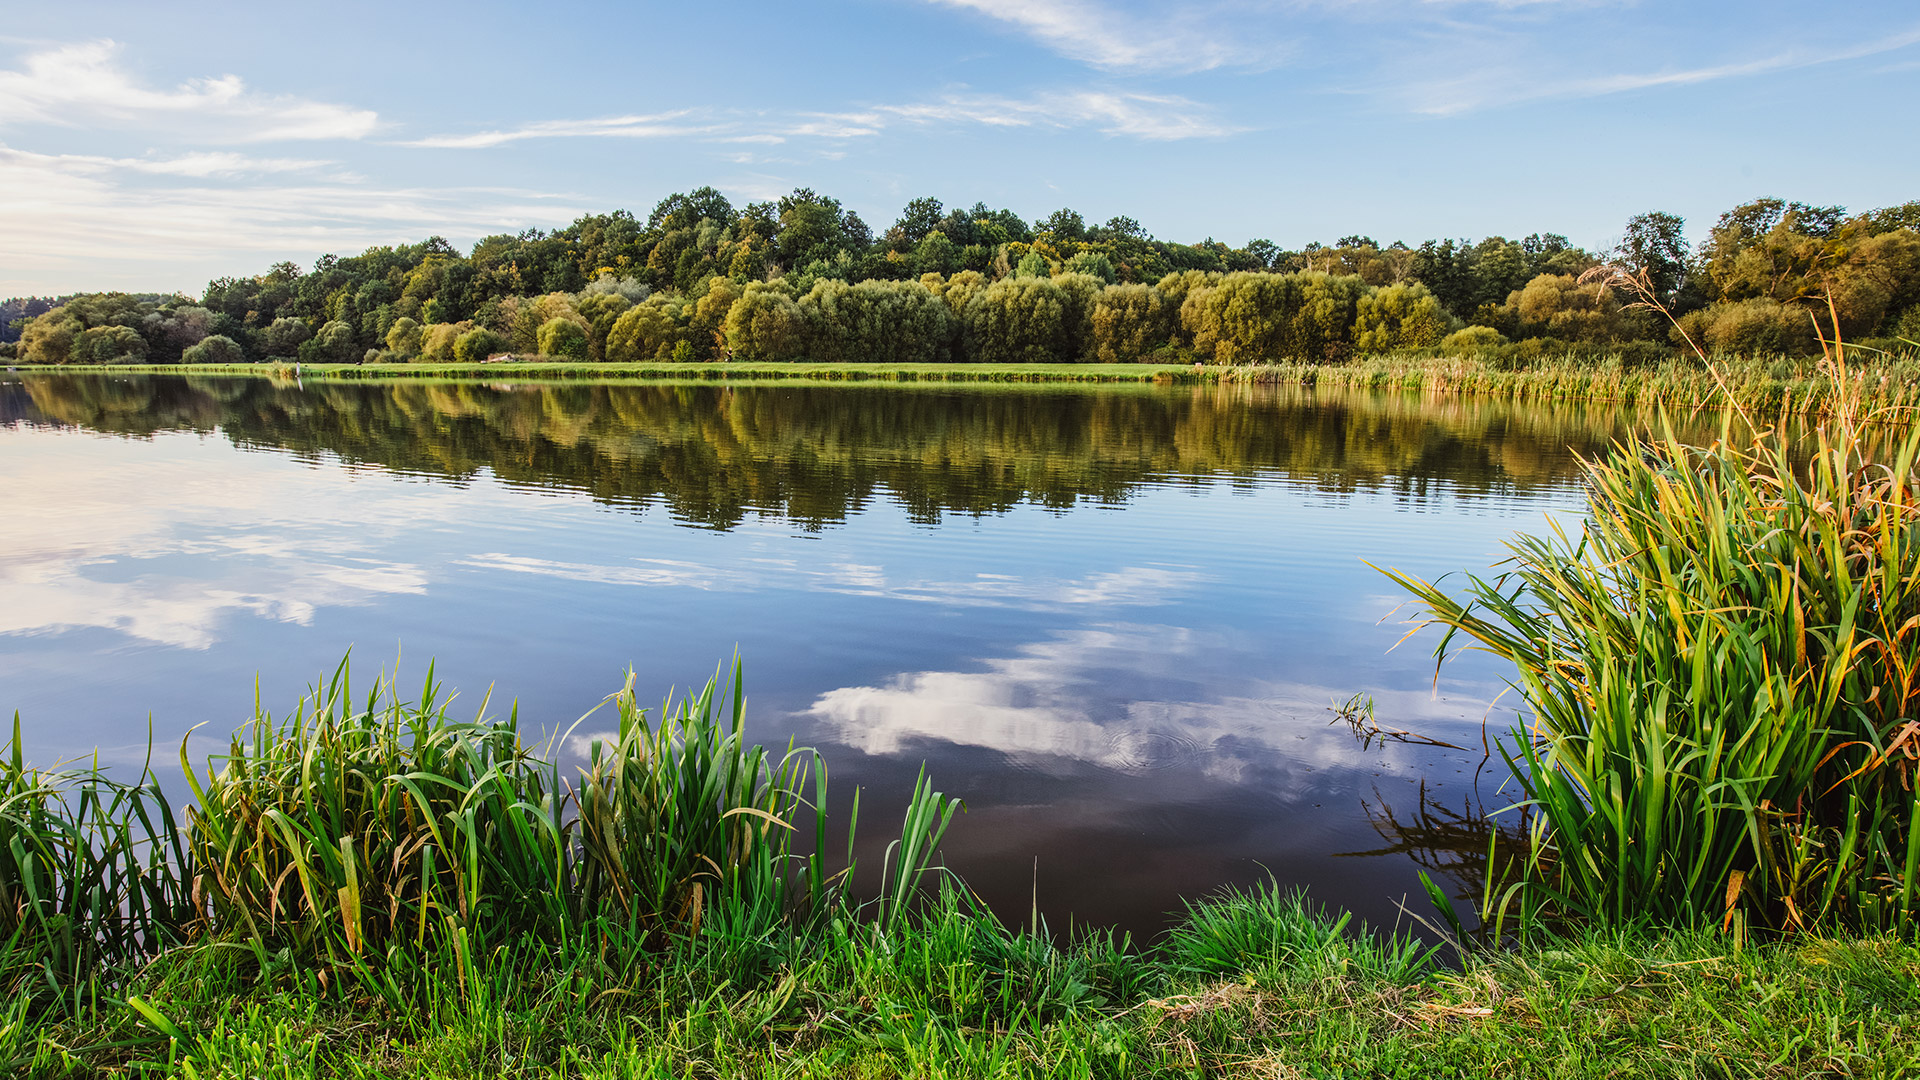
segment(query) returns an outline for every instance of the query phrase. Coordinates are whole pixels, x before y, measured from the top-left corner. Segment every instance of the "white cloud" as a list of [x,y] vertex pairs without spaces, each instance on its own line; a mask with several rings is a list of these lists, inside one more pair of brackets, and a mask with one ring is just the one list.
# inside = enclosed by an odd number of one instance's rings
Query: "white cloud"
[[935,3],[968,10],[1015,27],[1064,56],[1102,68],[1118,70],[1191,72],[1230,66],[1271,66],[1286,52],[1279,42],[1249,25],[1246,13],[1191,4],[1169,5],[1151,17],[1136,16],[1090,0],[930,0]]
[[802,114],[802,118],[789,123],[777,130],[781,137],[806,137],[838,139],[876,136],[885,125],[883,116],[877,112],[853,112],[849,113],[826,113]]
[[[1047,758],[1067,759],[1129,773],[1184,765],[1216,779],[1237,780],[1255,755],[1308,766],[1414,757],[1421,752],[1395,743],[1365,753],[1347,731],[1330,725],[1329,701],[1346,695],[1330,687],[1290,684],[1258,684],[1251,695],[1207,700],[1113,700],[1104,689],[1147,673],[1156,682],[1176,681],[1189,656],[1211,645],[1183,627],[1114,624],[1059,634],[1053,639],[1019,646],[1014,655],[986,659],[980,672],[934,671],[904,673],[882,685],[842,687],[821,694],[803,714],[821,723],[837,741],[872,755],[918,754],[917,744],[935,742],[990,749],[1036,767]],[[1375,690],[1376,706],[1398,724],[1418,730],[1453,733],[1480,718],[1473,703],[1441,702],[1428,693]]]
[[1153,140],[1167,140],[1230,134],[1237,130],[1215,118],[1211,107],[1181,96],[1106,89],[1048,90],[1024,98],[953,91],[930,101],[878,106],[854,111],[753,115],[695,123],[674,123],[692,115],[692,111],[599,119],[541,121],[510,129],[466,134],[442,134],[400,143],[413,148],[486,149],[521,140],[540,138],[687,138],[728,145],[748,144],[777,145],[801,139],[842,140],[876,137],[895,126],[940,124],[1016,128],[1092,128],[1110,134]]
[[[374,244],[412,242],[432,233],[477,235],[576,216],[585,208],[559,196],[497,188],[451,187],[400,188],[372,186],[341,175],[319,175],[300,183],[206,183],[252,173],[287,173],[324,163],[199,153],[155,160],[39,154],[0,147],[0,295],[63,288],[196,287],[208,277],[268,261],[330,251],[357,251]],[[184,185],[156,184],[147,177],[178,179]]]
[[499,553],[482,553],[463,560],[461,564],[478,569],[515,572],[594,584],[646,587],[688,587],[706,590],[751,588],[759,583],[757,575],[674,560],[636,559],[632,565],[615,566],[554,561]]
[[19,70],[0,70],[0,126],[34,123],[91,128],[122,126],[144,131],[167,130],[220,142],[364,138],[376,130],[380,121],[375,111],[287,96],[263,95],[250,91],[238,75],[196,78],[170,90],[141,86],[120,64],[121,46],[116,41],[104,40],[59,46],[27,55]]
[[813,568],[782,560],[756,560],[728,567],[662,559],[637,559],[617,565],[562,562],[495,552],[478,554],[463,560],[463,564],[481,569],[510,571],[588,583],[642,587],[687,587],[709,590],[765,589],[782,587],[962,607],[1011,607],[1032,610],[1059,610],[1090,606],[1158,606],[1208,579],[1204,574],[1186,567],[1130,567],[1068,579],[981,574],[967,580],[891,580],[883,567],[849,562]]
[[231,152],[192,152],[170,157],[124,158],[71,154],[49,155],[14,149],[0,143],[0,168],[16,167],[25,170],[38,170],[95,175],[116,170],[201,179],[256,174],[314,170],[334,163],[323,160],[284,158],[257,158]]

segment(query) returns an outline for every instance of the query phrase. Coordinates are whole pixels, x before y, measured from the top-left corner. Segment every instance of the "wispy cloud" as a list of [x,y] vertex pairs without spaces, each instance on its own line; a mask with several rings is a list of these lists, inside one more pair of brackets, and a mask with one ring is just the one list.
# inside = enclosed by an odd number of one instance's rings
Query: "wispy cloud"
[[94,174],[122,170],[149,174],[203,179],[207,178],[304,171],[323,168],[334,163],[325,160],[282,158],[258,158],[230,152],[192,152],[169,157],[125,158],[91,155],[50,155],[18,150],[0,144],[0,169],[10,165],[33,170]]
[[1155,566],[1131,567],[1069,579],[1037,578],[982,574],[966,580],[893,580],[881,566],[845,563],[810,568],[783,561],[757,562],[725,568],[672,560],[640,559],[613,565],[554,561],[495,552],[477,554],[461,561],[474,569],[531,574],[590,584],[647,587],[686,587],[715,591],[781,587],[963,607],[1007,607],[1031,610],[1063,610],[1078,607],[1127,607],[1163,605],[1208,579],[1192,568]]
[[1170,140],[1227,135],[1242,130],[1217,119],[1213,108],[1180,96],[1101,90],[1082,90],[1039,94],[1025,99],[961,93],[949,94],[935,102],[883,107],[878,114],[916,123],[967,123],[1001,127],[1094,128],[1104,133],[1153,140]]
[[[1122,703],[1102,700],[1106,689],[1145,676],[1157,690],[1178,687],[1193,654],[1212,645],[1190,630],[1174,626],[1109,623],[1056,634],[1050,639],[1016,645],[1010,655],[982,658],[980,671],[906,671],[876,685],[852,685],[823,692],[803,714],[824,726],[834,740],[874,755],[925,754],[928,743],[989,748],[1032,768],[1046,768],[1050,758],[1132,773],[1172,767],[1232,783],[1243,779],[1257,760],[1313,771],[1365,762],[1369,768],[1413,760],[1418,752],[1398,744],[1365,752],[1348,733],[1327,726],[1327,703],[1344,695],[1340,688],[1300,683],[1256,683],[1254,696],[1138,699]],[[1478,715],[1424,691],[1377,691],[1376,698],[1385,713],[1431,731]],[[1497,685],[1463,685],[1464,696],[1498,693]]]
[[1430,115],[1451,116],[1499,106],[1549,99],[1588,98],[1645,90],[1696,85],[1729,79],[1749,77],[1881,55],[1920,44],[1920,27],[1901,33],[1834,50],[1791,49],[1748,60],[1657,71],[1553,78],[1511,68],[1488,68],[1471,75],[1413,83],[1406,91],[1413,110]]
[[1269,67],[1285,56],[1286,46],[1259,26],[1250,24],[1243,12],[1193,4],[1171,5],[1148,17],[1132,14],[1089,0],[929,0],[934,3],[971,11],[1014,27],[1066,57],[1109,70],[1190,72],[1232,66]]
[[[364,549],[359,535],[307,543],[318,522],[339,521],[347,504],[370,511],[363,533],[410,520],[413,490],[373,490],[342,472],[310,477],[303,468],[255,469],[244,484],[204,483],[203,458],[160,452],[108,465],[113,447],[82,434],[59,437],[36,435],[36,468],[9,478],[9,513],[0,517],[0,590],[9,600],[0,610],[0,636],[55,634],[83,628],[109,629],[133,640],[199,650],[219,644],[232,624],[249,618],[306,625],[324,608],[375,603],[386,597],[425,594],[431,575],[421,564],[385,561]],[[169,491],[167,506],[129,497],[129,491]],[[335,513],[309,519],[305,514],[319,506],[336,507]],[[162,434],[157,441],[192,441],[198,436]]]
[[935,125],[1062,129],[1089,128],[1111,135],[1153,140],[1171,140],[1226,135],[1241,130],[1219,119],[1214,108],[1181,96],[1106,89],[1049,90],[1022,97],[974,93],[960,88],[930,100],[836,112],[766,113],[718,117],[705,113],[703,122],[688,122],[697,115],[691,110],[650,116],[540,121],[509,129],[466,134],[442,134],[400,143],[410,147],[480,150],[530,138],[687,138],[725,145],[778,145],[803,140],[838,141],[878,137],[891,128]]
[[170,89],[157,89],[139,84],[120,64],[121,46],[110,39],[57,46],[27,55],[19,70],[0,70],[0,127],[35,123],[77,127],[120,126],[185,132],[215,142],[345,139],[361,139],[380,126],[376,111],[288,96],[263,95],[249,90],[237,75],[197,78]]
[[680,110],[656,115],[635,115],[573,120],[558,120],[537,122],[510,129],[461,134],[443,134],[404,142],[400,145],[428,148],[482,149],[528,139],[563,138],[667,138],[717,134],[725,130],[725,125],[679,123],[693,114],[694,110]]

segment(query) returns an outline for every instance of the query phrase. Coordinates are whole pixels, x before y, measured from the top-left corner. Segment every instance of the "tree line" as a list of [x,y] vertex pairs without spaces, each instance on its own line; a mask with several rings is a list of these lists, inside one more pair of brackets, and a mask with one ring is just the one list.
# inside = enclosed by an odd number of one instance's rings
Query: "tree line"
[[[1820,337],[1920,339],[1920,201],[1861,214],[1768,197],[1727,210],[1697,245],[1687,242],[1681,217],[1656,211],[1631,218],[1616,249],[1589,253],[1556,234],[1383,244],[1358,235],[1289,252],[1261,239],[1237,248],[1210,239],[1190,245],[1159,241],[1126,216],[1091,226],[1069,208],[1032,222],[982,203],[950,211],[936,198],[913,199],[880,236],[836,200],[808,190],[738,209],[712,187],[663,199],[644,222],[625,211],[582,217],[564,229],[486,237],[464,255],[441,238],[320,259],[310,271],[284,262],[253,278],[218,278],[198,298],[105,293],[7,302],[10,355],[26,363],[233,363],[257,360],[470,362],[504,354],[602,362],[752,360],[1005,363],[1317,360],[1397,350],[1590,349],[1659,356],[1689,339],[1712,351],[1801,355],[1818,351]],[[1676,327],[1588,271],[1605,262],[1631,270],[1678,319]]]

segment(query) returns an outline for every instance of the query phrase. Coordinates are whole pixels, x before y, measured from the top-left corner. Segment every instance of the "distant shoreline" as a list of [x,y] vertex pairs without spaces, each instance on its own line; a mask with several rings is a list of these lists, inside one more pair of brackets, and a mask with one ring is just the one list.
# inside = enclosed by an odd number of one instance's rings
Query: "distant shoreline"
[[[1219,381],[1228,367],[1172,364],[1070,364],[1014,365],[958,363],[893,364],[821,364],[802,362],[660,362],[604,363],[572,361],[514,360],[474,363],[344,364],[300,364],[299,376],[326,379],[490,378],[502,375],[548,379],[655,378],[724,380],[732,378],[828,381],[1063,382],[1122,382]],[[214,365],[16,365],[14,371],[263,376],[291,376],[297,371],[293,365],[270,362]]]
[[[1810,361],[1793,362],[1771,357],[1732,357],[1715,360],[1720,374],[1684,358],[1653,365],[1546,359],[1517,370],[1469,357],[1413,353],[1377,355],[1334,365],[1290,362],[1240,365],[1067,363],[1019,365],[959,363],[873,364],[786,362],[603,363],[549,360],[414,364],[302,364],[297,375],[322,381],[453,379],[583,381],[620,380],[858,382],[905,384],[1200,384],[1263,383],[1334,386],[1527,400],[1587,401],[1698,410],[1725,408],[1732,403],[1761,417],[1822,415],[1829,410],[1834,384]],[[1864,361],[1856,357],[1849,366],[1865,411],[1881,422],[1901,422],[1920,413],[1920,364],[1909,358]],[[217,365],[15,365],[14,372],[294,377],[295,366],[274,362]]]

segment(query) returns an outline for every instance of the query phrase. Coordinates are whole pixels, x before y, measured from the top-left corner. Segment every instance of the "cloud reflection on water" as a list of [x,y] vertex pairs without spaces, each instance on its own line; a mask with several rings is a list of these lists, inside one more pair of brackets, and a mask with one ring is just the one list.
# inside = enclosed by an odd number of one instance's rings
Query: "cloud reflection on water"
[[716,592],[784,588],[968,607],[1009,607],[1039,611],[1085,606],[1150,606],[1168,603],[1211,578],[1193,569],[1177,566],[1132,566],[1067,579],[983,573],[962,581],[920,580],[892,581],[883,565],[843,562],[815,568],[785,559],[751,559],[726,567],[679,560],[636,558],[621,564],[578,563],[491,552],[460,559],[460,565],[483,570],[517,572],[584,583],[642,587],[688,587]]
[[[211,476],[191,454],[160,453],[131,458],[114,442],[81,435],[36,433],[34,445],[13,458],[5,513],[0,518],[0,634],[29,636],[96,627],[155,644],[205,651],[220,640],[222,625],[237,615],[308,625],[319,608],[364,603],[378,596],[425,593],[429,575],[418,565],[375,558],[352,535],[327,523],[343,520],[349,499],[361,524],[407,520],[408,515],[343,474],[255,468],[242,475]],[[191,435],[156,439],[198,443]],[[302,542],[319,531],[325,543]]]
[[[1133,773],[1177,767],[1227,785],[1243,783],[1279,763],[1312,768],[1357,764],[1400,766],[1425,756],[1394,742],[1367,754],[1346,732],[1329,727],[1330,703],[1350,696],[1351,688],[1254,680],[1238,683],[1239,694],[1213,697],[1183,670],[1194,669],[1194,654],[1222,649],[1221,643],[1185,627],[1112,623],[1059,632],[1047,640],[1020,645],[1011,656],[985,658],[980,671],[906,672],[881,685],[848,686],[826,691],[805,711],[833,740],[873,756],[929,754],[929,743],[989,749],[1030,769],[1059,771],[1087,765]],[[1419,692],[1374,691],[1377,709],[1401,727],[1456,728],[1471,719],[1457,703]],[[1152,690],[1185,692],[1192,697],[1154,696]]]

